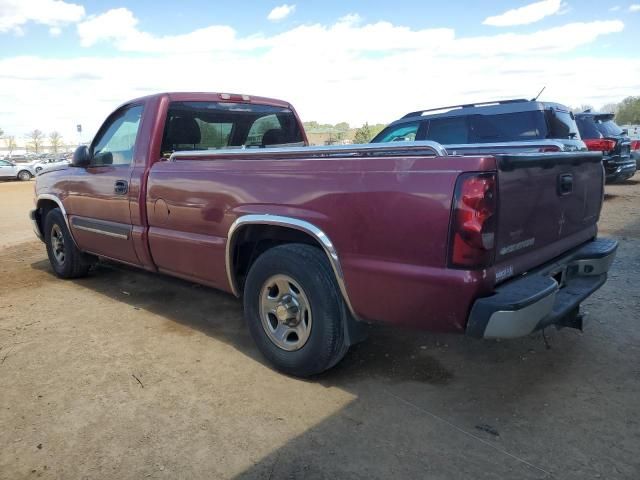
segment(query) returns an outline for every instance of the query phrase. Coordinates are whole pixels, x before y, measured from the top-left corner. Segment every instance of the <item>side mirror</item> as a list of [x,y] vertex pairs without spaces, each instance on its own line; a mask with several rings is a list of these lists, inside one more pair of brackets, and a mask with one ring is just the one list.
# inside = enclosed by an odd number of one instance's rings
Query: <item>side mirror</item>
[[91,160],[91,156],[89,150],[89,148],[85,145],[80,145],[75,151],[72,159],[71,166],[75,167],[79,167],[83,168],[88,166]]

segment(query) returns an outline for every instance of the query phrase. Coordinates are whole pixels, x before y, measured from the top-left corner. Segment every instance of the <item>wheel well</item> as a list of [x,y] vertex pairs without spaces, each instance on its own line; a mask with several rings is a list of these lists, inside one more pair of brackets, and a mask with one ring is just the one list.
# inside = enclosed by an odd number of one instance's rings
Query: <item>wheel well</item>
[[239,293],[243,290],[245,280],[252,263],[265,251],[276,246],[288,243],[300,243],[310,245],[322,250],[322,246],[314,237],[307,233],[297,229],[272,225],[256,224],[243,226],[236,232],[231,240],[233,244],[230,254],[232,271]]
[[58,204],[54,201],[45,199],[38,201],[36,211],[36,221],[41,234],[44,234],[44,222],[47,215],[51,210],[58,207]]

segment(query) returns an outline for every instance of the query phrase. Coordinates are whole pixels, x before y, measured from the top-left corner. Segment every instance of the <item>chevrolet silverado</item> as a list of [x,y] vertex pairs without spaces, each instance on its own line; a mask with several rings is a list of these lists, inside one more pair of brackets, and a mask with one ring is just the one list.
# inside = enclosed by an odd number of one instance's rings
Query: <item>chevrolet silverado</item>
[[435,331],[464,333],[477,338],[514,338],[549,326],[582,328],[579,304],[604,284],[618,244],[596,236],[603,195],[602,157],[598,152],[454,155],[434,141],[321,147],[309,147],[300,120],[290,103],[245,95],[205,93],[165,93],[133,100],[117,108],[106,120],[89,146],[79,147],[70,166],[44,172],[37,177],[32,218],[36,234],[44,241],[53,271],[62,279],[85,276],[97,259],[104,258],[214,287],[242,298],[249,330],[261,352],[277,368],[291,375],[308,376],[322,372],[339,362],[352,344],[363,339],[365,323],[382,322]]

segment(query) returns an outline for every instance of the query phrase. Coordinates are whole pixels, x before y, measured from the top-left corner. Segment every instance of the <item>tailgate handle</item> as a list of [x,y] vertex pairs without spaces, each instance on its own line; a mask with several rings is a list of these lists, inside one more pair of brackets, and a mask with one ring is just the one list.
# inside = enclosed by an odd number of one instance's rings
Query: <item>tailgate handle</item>
[[562,174],[558,176],[558,193],[561,197],[572,193],[573,189],[573,174]]

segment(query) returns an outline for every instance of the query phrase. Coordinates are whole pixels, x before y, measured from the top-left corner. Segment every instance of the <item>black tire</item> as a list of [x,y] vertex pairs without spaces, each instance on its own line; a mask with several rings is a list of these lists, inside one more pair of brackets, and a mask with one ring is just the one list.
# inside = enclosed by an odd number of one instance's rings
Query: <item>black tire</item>
[[19,171],[17,176],[18,180],[23,181],[27,181],[31,179],[32,177],[31,173],[27,170],[23,170]]
[[[331,267],[325,254],[318,248],[302,244],[286,244],[269,249],[258,257],[251,267],[245,282],[244,295],[244,313],[252,336],[259,350],[275,368],[287,374],[300,377],[306,377],[320,373],[336,365],[348,351],[344,336],[344,327],[346,320],[346,309]],[[302,289],[308,300],[313,319],[309,336],[304,345],[296,351],[288,351],[281,348],[267,335],[260,316],[261,294],[264,284],[275,275],[285,275],[294,280]]]
[[[76,246],[67,227],[63,214],[59,208],[54,208],[48,212],[44,222],[44,236],[48,257],[54,272],[59,278],[69,279],[82,277],[86,275],[91,267],[92,263],[92,258],[81,252]],[[56,240],[61,236],[63,240],[62,247]],[[59,253],[62,249],[63,254],[62,259]]]

